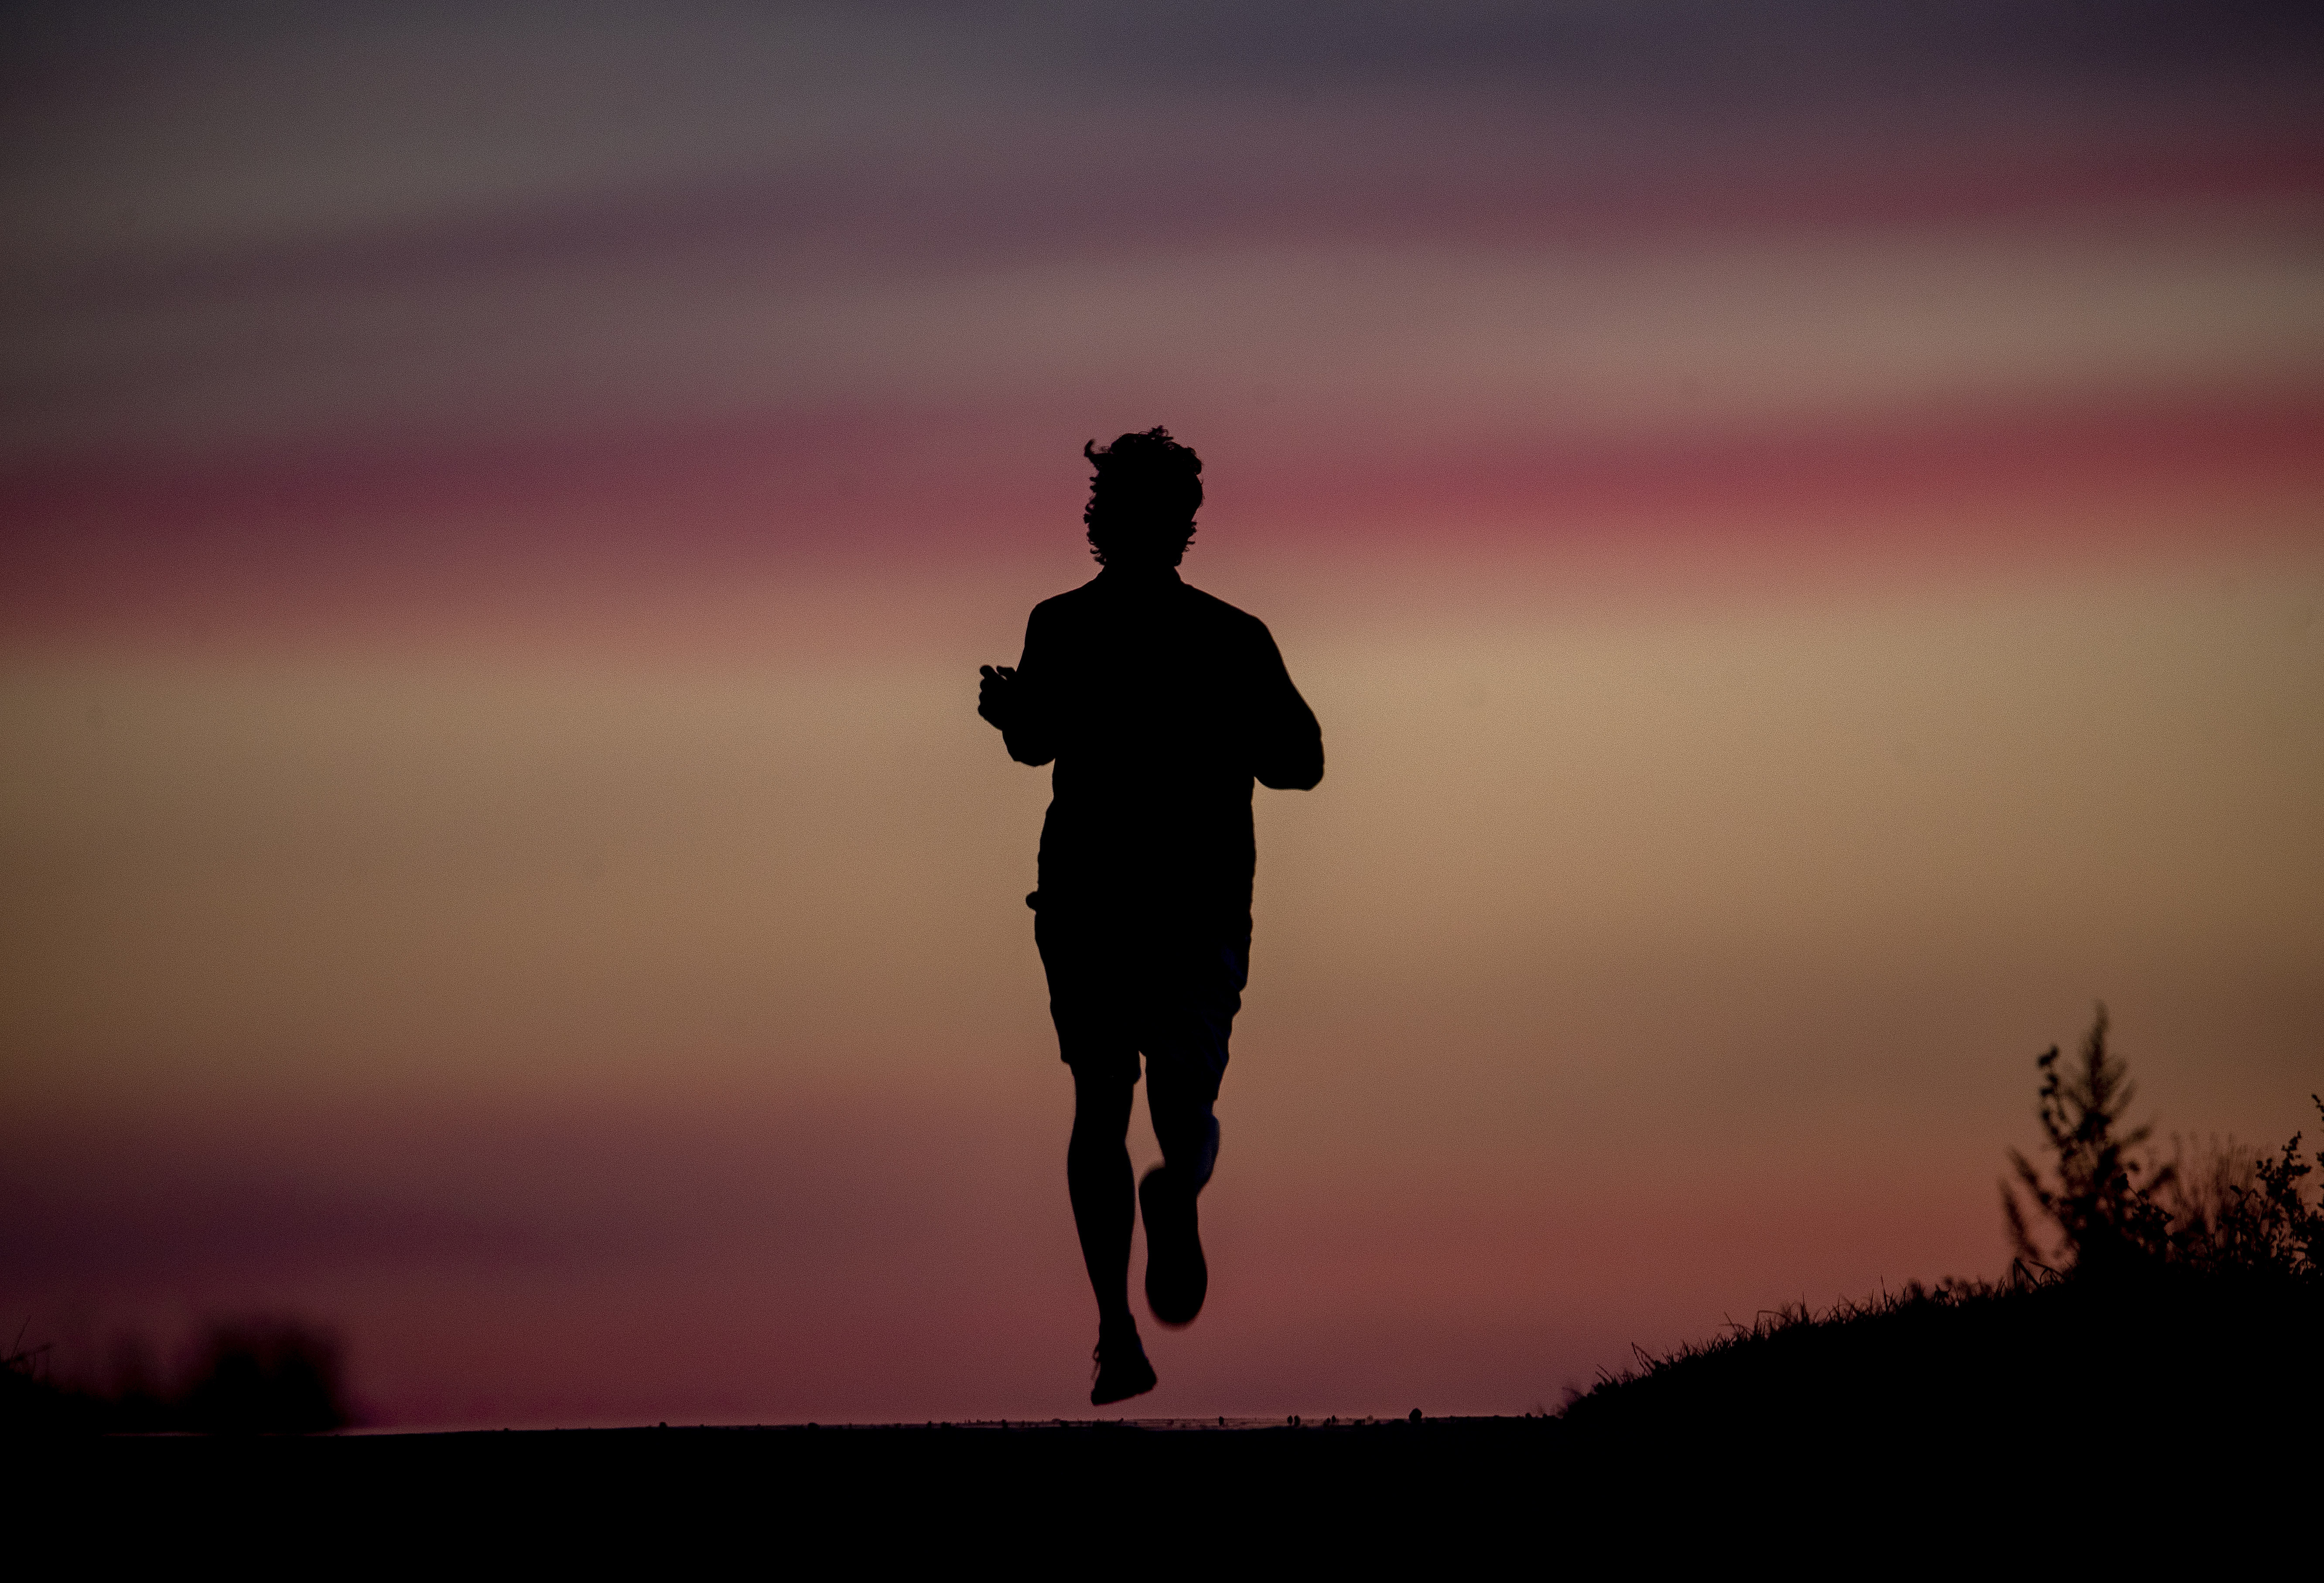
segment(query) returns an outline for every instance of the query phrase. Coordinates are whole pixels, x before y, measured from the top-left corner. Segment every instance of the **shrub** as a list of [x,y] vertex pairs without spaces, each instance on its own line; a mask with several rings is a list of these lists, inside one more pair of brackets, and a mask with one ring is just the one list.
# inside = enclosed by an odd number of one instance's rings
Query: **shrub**
[[[2184,1145],[2174,1137],[2174,1163],[2155,1195],[2172,1217],[2165,1256],[2172,1263],[2210,1274],[2273,1274],[2310,1280],[2324,1275],[2324,1201],[2312,1208],[2305,1200],[2301,1182],[2314,1169],[2299,1151],[2302,1135],[2296,1134],[2273,1156],[2257,1155],[2231,1140],[2212,1142],[2190,1163]],[[2310,1097],[2324,1116],[2324,1098]]]
[[[2309,1206],[2301,1183],[2312,1169],[2301,1154],[2298,1133],[2273,1156],[2256,1156],[2234,1143],[2215,1141],[2191,1160],[2185,1142],[2174,1139],[2174,1159],[2162,1164],[2136,1154],[2152,1128],[2123,1125],[2136,1091],[2122,1059],[2107,1049],[2107,1016],[2100,1004],[2076,1063],[2063,1069],[2055,1045],[2036,1060],[2043,1077],[2036,1113],[2053,1159],[2046,1174],[2017,1150],[2009,1151],[2016,1183],[2003,1182],[2006,1219],[2019,1258],[2037,1267],[2088,1275],[2169,1265],[2192,1272],[2311,1278],[2324,1272],[2324,1205]],[[2037,1240],[2036,1222],[2046,1222],[2049,1237]]]
[[[2043,1076],[2036,1112],[2054,1159],[2051,1181],[2018,1150],[2008,1151],[2018,1185],[2003,1184],[2004,1213],[2019,1257],[2040,1266],[2088,1271],[2116,1267],[2157,1255],[2166,1244],[2170,1216],[2135,1180],[2146,1166],[2130,1154],[2149,1137],[2151,1127],[2118,1130],[2136,1091],[2123,1061],[2107,1051],[2107,1017],[2101,1003],[2075,1066],[2061,1071],[2059,1048],[2053,1045],[2036,1061]],[[2018,1192],[2035,1213],[2054,1226],[2058,1239],[2051,1247],[2038,1244]]]

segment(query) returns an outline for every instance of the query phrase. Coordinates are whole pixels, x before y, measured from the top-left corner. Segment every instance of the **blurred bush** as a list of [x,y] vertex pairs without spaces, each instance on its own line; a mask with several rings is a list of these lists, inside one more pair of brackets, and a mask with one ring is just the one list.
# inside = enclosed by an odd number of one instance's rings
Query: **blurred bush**
[[[51,1376],[46,1348],[14,1347],[0,1361],[0,1431],[14,1432],[301,1434],[345,1427],[353,1422],[345,1389],[340,1343],[327,1331],[297,1321],[253,1318],[214,1324],[204,1332],[174,1387],[156,1385],[145,1367],[122,1368],[109,1388],[63,1383]],[[127,1355],[143,1359],[143,1347],[130,1347]]]
[[350,1421],[343,1393],[340,1348],[334,1337],[294,1323],[263,1322],[217,1326],[210,1331],[175,1407],[182,1428],[207,1433],[307,1433],[345,1427]]

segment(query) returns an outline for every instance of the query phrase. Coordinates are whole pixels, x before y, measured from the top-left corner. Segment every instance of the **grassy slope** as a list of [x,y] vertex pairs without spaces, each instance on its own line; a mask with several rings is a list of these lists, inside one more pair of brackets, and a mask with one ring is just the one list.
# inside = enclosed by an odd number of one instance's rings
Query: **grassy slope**
[[1874,1455],[1917,1446],[1947,1456],[1978,1450],[1996,1457],[2086,1438],[2270,1434],[2303,1425],[2311,1440],[2324,1409],[2324,1282],[2269,1275],[2200,1275],[2164,1268],[2109,1281],[2089,1278],[1908,1290],[1818,1315],[1790,1310],[1604,1382],[1569,1405],[1562,1419],[1579,1441],[1720,1454],[1756,1445],[1856,1447]]

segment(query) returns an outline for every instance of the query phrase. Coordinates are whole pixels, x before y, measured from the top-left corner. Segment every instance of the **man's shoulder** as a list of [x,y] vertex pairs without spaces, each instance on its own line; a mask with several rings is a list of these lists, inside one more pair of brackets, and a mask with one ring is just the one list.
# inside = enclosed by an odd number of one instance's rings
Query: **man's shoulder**
[[1267,636],[1268,629],[1260,619],[1191,584],[1184,584],[1190,604],[1202,621],[1248,636]]
[[[1265,643],[1272,640],[1265,623],[1259,618],[1190,584],[1180,583],[1175,593],[1175,613],[1167,619],[1183,630],[1192,629],[1238,643]],[[1089,627],[1120,620],[1122,608],[1101,579],[1093,580],[1041,601],[1034,606],[1028,620],[1028,631],[1047,630],[1061,637]]]
[[1030,620],[1035,622],[1076,617],[1091,610],[1100,598],[1096,579],[1038,602],[1032,609]]

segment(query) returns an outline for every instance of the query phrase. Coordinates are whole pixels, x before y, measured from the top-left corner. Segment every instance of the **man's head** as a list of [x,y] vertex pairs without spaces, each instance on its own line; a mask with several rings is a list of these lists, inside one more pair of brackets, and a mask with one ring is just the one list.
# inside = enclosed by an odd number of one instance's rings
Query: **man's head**
[[1104,448],[1085,443],[1084,454],[1096,470],[1084,519],[1093,554],[1101,565],[1176,566],[1194,533],[1194,517],[1203,502],[1202,464],[1194,450],[1173,440],[1166,428],[1158,427],[1141,433],[1124,434]]

